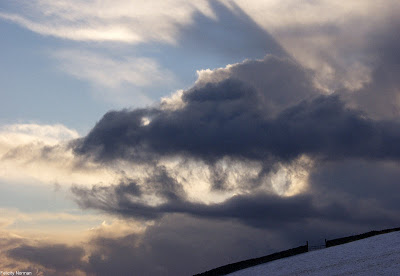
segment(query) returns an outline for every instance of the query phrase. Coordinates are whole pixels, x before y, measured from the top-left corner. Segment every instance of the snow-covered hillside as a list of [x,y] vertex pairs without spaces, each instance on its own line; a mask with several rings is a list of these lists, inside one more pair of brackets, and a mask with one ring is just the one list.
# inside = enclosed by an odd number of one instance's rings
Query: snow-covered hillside
[[230,276],[283,275],[379,275],[400,275],[400,232],[395,232],[384,234],[361,240],[337,246],[310,252],[252,267],[229,274]]

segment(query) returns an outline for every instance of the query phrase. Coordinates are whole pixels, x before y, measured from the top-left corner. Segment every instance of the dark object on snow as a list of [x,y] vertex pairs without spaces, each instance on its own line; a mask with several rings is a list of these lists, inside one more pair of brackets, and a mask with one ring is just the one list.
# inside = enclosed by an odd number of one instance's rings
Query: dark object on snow
[[354,241],[371,237],[377,235],[384,234],[397,231],[400,231],[400,228],[390,228],[392,229],[388,229],[377,231],[372,231],[365,233],[362,234],[345,237],[331,240],[325,240],[325,243],[327,248],[329,247],[336,246],[341,244],[348,243]]
[[203,276],[220,275],[224,275],[243,269],[275,260],[284,258],[296,255],[303,253],[308,252],[308,243],[306,245],[275,253],[265,256],[242,261],[230,264],[213,269],[193,276]]

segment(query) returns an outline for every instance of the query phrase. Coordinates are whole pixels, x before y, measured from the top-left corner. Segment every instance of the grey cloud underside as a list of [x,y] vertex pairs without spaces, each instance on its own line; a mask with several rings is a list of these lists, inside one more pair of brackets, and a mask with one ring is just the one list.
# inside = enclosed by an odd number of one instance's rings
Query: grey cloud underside
[[[330,159],[337,159],[355,157],[375,159],[398,159],[400,155],[399,139],[400,135],[399,123],[374,120],[368,118],[356,110],[349,109],[338,96],[318,96],[307,77],[308,73],[289,60],[268,57],[263,61],[246,63],[241,66],[253,68],[266,67],[270,69],[265,74],[264,83],[253,86],[248,82],[233,77],[214,83],[209,83],[186,91],[183,96],[184,107],[174,111],[152,108],[109,112],[101,119],[87,136],[76,143],[75,152],[82,155],[92,155],[99,161],[110,161],[115,159],[140,160],[155,160],[163,156],[186,156],[201,159],[205,161],[215,161],[225,156],[261,160],[271,158],[288,161],[303,154]],[[142,124],[142,117],[149,117],[152,122],[146,126]],[[275,108],[268,108],[272,104]]]
[[28,261],[42,266],[49,269],[55,269],[59,272],[64,271],[72,271],[76,269],[81,269],[83,266],[82,257],[84,256],[84,252],[83,248],[79,247],[69,247],[65,245],[61,244],[51,244],[47,245],[33,246],[23,244],[8,251],[7,250],[7,255],[12,258],[16,260],[23,261]]
[[181,185],[172,178],[162,167],[156,171],[156,177],[151,177],[145,181],[147,190],[152,188],[152,193],[164,199],[164,203],[154,206],[144,202],[132,200],[140,198],[142,191],[134,181],[123,182],[117,185],[105,186],[95,185],[91,189],[75,186],[71,189],[78,204],[83,208],[89,208],[99,210],[126,218],[149,220],[159,219],[169,214],[182,214],[202,218],[216,220],[234,220],[246,225],[258,228],[273,229],[282,229],[293,223],[308,224],[310,220],[319,220],[338,223],[357,223],[361,225],[395,225],[399,218],[397,213],[400,208],[397,195],[400,191],[397,181],[399,173],[397,167],[390,163],[379,161],[361,161],[352,159],[341,164],[335,161],[323,162],[312,171],[310,178],[310,192],[305,194],[291,197],[282,197],[264,192],[255,192],[251,194],[234,196],[220,203],[207,204],[190,202],[186,197]]
[[[313,217],[318,217],[322,215],[322,210],[316,210],[312,205],[310,198],[302,196],[283,199],[278,197],[265,194],[248,196],[236,196],[222,203],[214,204],[193,203],[188,201],[183,198],[174,200],[170,198],[167,202],[157,206],[151,206],[145,203],[134,202],[129,197],[136,194],[128,193],[129,185],[123,184],[113,186],[104,187],[94,186],[91,190],[80,187],[73,187],[72,191],[75,195],[78,203],[85,208],[93,208],[129,218],[146,219],[156,219],[168,214],[178,213],[213,219],[236,219],[246,224],[258,227],[278,227],[285,223],[304,220]],[[125,193],[120,193],[121,190],[125,190]]]

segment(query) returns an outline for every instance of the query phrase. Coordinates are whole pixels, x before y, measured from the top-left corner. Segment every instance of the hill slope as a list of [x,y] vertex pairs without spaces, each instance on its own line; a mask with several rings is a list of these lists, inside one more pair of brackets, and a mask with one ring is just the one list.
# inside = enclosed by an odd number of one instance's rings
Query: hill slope
[[400,275],[400,232],[392,232],[394,233],[385,234],[321,250],[314,251],[264,264],[241,270],[228,275],[234,276],[279,275],[356,275]]

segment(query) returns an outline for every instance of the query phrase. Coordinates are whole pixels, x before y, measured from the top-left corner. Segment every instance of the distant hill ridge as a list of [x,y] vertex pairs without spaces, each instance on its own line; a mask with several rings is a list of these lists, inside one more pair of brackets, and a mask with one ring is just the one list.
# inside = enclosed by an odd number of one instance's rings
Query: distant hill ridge
[[[278,252],[268,255],[261,257],[245,260],[233,263],[216,268],[202,273],[196,274],[193,276],[205,276],[224,275],[240,270],[247,268],[265,263],[292,256],[308,252],[310,248],[307,241],[306,245],[293,248],[283,251]],[[378,235],[384,234],[397,231],[400,231],[400,227],[396,227],[398,228],[393,228],[376,231],[372,231],[361,234],[344,237],[330,240],[325,240],[325,246],[330,247],[339,245],[363,239]]]

